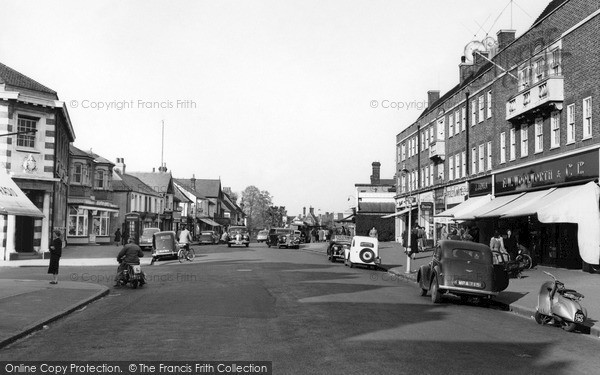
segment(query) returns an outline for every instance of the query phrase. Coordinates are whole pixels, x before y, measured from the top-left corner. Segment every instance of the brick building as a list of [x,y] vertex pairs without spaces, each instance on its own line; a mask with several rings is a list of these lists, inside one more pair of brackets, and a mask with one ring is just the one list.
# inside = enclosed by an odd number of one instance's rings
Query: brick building
[[440,97],[437,91],[428,92],[429,106],[418,118],[397,136],[398,193],[396,197],[396,235],[406,229],[409,213],[413,221],[425,227],[429,238],[439,239],[442,225],[461,226],[475,234],[479,242],[487,243],[495,230],[503,232],[510,228],[517,233],[519,243],[529,248],[536,262],[547,265],[577,268],[599,263],[600,234],[599,189],[595,183],[600,173],[599,85],[600,81],[600,4],[583,0],[552,0],[529,29],[517,38],[515,30],[500,30],[496,37],[468,43],[459,64],[459,84]]
[[21,203],[37,206],[37,213],[33,210],[18,212],[3,212],[0,216],[0,244],[4,253],[4,259],[13,259],[25,256],[35,256],[48,250],[52,229],[59,229],[65,232],[67,224],[67,199],[69,168],[69,146],[74,140],[75,136],[68,112],[64,102],[60,101],[56,92],[7,66],[0,64],[0,133],[4,135],[0,140],[0,164],[17,186],[26,196],[28,202]]

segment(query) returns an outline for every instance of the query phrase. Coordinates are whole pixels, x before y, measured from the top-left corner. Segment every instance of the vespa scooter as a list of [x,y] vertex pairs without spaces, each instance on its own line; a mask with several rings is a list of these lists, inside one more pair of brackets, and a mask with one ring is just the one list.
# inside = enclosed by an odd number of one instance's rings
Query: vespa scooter
[[555,280],[542,283],[538,297],[538,304],[535,319],[538,324],[553,324],[558,325],[566,331],[571,332],[578,326],[585,322],[587,315],[587,310],[578,302],[585,296],[571,289],[566,289],[563,283],[550,273],[542,271],[551,277]]

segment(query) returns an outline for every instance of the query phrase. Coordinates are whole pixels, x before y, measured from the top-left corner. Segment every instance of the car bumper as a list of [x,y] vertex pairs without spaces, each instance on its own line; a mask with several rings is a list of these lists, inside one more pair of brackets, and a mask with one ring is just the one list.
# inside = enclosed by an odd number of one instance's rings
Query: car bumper
[[441,286],[439,287],[450,292],[451,293],[461,294],[465,294],[481,296],[496,296],[500,293],[498,292],[494,292],[469,288],[453,286]]
[[228,243],[232,245],[242,245],[249,244],[250,242],[246,240],[232,240],[228,242]]

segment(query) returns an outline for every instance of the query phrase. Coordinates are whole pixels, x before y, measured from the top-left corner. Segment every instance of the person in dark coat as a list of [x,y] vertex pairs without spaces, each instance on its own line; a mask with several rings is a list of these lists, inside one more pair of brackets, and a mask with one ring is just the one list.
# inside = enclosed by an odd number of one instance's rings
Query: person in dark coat
[[412,229],[411,234],[411,245],[410,243],[411,249],[411,254],[408,255],[410,255],[415,254],[419,252],[419,239],[418,234],[419,236],[419,231],[418,226],[416,226]]
[[[128,237],[128,244],[123,247],[118,254],[116,258],[119,263],[117,274],[115,277],[115,286],[119,286],[118,281],[121,274],[127,267],[127,264],[140,264],[140,260],[139,258],[144,256],[142,249],[135,243],[135,239],[132,237]],[[142,272],[142,284],[144,283],[145,277]]]
[[509,254],[511,259],[513,260],[517,258],[518,252],[518,248],[516,239],[511,230],[512,229],[507,229],[506,234],[507,232],[506,237],[504,240],[504,245],[506,250]]
[[49,284],[57,284],[58,282],[59,262],[62,255],[62,243],[61,234],[60,230],[54,230],[54,238],[50,246],[50,261],[48,270],[48,274],[53,274],[53,279]]
[[129,235],[129,233],[127,229],[125,229],[122,234],[122,244],[125,245],[128,243]]
[[117,229],[114,235],[114,241],[116,246],[119,246],[121,242],[121,233],[120,228],[117,228]]

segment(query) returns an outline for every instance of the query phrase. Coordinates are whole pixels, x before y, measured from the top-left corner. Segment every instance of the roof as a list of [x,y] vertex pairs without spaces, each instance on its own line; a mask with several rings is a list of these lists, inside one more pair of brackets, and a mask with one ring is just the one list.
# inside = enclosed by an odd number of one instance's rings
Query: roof
[[555,10],[563,4],[567,2],[569,0],[552,0],[542,12],[533,24],[535,25],[536,24]]
[[194,185],[192,183],[192,179],[179,179],[178,177],[175,181],[186,188],[192,192],[194,191],[205,197],[212,197],[216,198],[220,197],[221,189],[221,181],[217,179],[216,180],[210,179],[195,179]]
[[24,75],[9,67],[1,63],[0,64],[0,83],[3,83],[12,86],[50,94],[57,96],[57,92]]
[[84,151],[72,145],[70,145],[70,154],[75,157],[82,158],[82,157],[86,158],[93,159],[94,162],[101,164],[106,164],[113,165],[114,167],[115,164],[109,160],[99,155],[94,153],[90,150],[91,151]]
[[393,179],[380,179],[380,182],[376,184],[368,183],[358,183],[354,185],[356,186],[394,186],[396,185],[396,181]]
[[395,213],[395,202],[385,202],[387,203],[379,202],[359,202],[358,209],[358,213]]
[[128,174],[138,178],[147,185],[157,192],[162,193],[173,193],[172,176],[170,172],[129,172]]
[[136,177],[128,174],[122,174],[119,172],[114,170],[112,175],[118,177],[113,179],[113,183],[112,183],[114,191],[124,191],[140,193],[148,195],[157,196],[161,196],[151,188]]
[[191,203],[192,201],[183,193],[182,192],[178,186],[174,186],[174,200],[178,200],[179,202],[186,203]]

